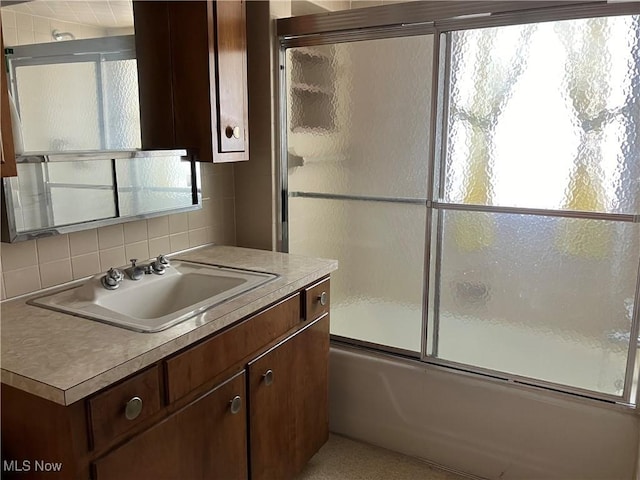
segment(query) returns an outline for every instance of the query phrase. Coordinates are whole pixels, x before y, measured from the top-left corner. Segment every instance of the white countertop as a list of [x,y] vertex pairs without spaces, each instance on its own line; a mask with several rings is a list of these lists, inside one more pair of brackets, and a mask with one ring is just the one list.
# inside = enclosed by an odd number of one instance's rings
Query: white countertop
[[1,302],[0,311],[1,382],[63,405],[71,404],[215,332],[292,293],[337,269],[337,261],[228,246],[209,246],[171,257],[182,259],[276,273],[279,278],[166,330],[155,333],[141,333],[26,304],[29,298],[44,294],[40,292],[32,296]]

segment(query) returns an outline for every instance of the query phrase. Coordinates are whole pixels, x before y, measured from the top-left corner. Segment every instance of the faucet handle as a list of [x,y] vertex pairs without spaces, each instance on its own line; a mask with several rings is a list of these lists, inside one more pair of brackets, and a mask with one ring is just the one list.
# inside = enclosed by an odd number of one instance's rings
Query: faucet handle
[[156,260],[151,263],[152,272],[161,275],[165,273],[165,269],[169,266],[169,260],[162,254],[157,256]]
[[101,279],[102,285],[107,289],[112,290],[117,288],[124,278],[124,274],[119,270],[115,268],[111,267],[107,272]]

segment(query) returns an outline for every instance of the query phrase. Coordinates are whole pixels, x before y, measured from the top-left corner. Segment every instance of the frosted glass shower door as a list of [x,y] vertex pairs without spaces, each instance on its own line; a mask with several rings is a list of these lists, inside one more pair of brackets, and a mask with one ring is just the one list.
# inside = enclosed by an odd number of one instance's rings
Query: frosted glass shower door
[[638,275],[640,259],[640,171],[638,133],[640,86],[639,65],[640,16],[619,16],[518,25],[452,32],[442,36],[450,51],[449,77],[445,90],[447,112],[443,127],[445,142],[440,170],[432,243],[429,355],[448,363],[545,386],[630,402],[631,378],[638,333]]
[[288,203],[288,252],[339,259],[339,270],[332,275],[331,334],[339,336],[416,353],[421,351],[427,183],[431,98],[433,39],[430,34],[411,37],[361,41],[290,49],[286,51],[287,93]]

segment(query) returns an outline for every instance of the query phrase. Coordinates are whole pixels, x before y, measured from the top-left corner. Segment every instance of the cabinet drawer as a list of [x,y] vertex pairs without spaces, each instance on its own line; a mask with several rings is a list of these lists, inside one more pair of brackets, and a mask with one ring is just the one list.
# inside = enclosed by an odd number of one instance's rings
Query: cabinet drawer
[[90,425],[94,448],[98,449],[107,444],[114,438],[133,427],[160,410],[161,406],[161,400],[159,378],[159,367],[156,365],[113,387],[97,395],[88,401],[88,405],[90,417]]
[[258,314],[251,317],[230,329],[211,338],[171,358],[166,361],[166,372],[168,400],[172,402],[183,397],[197,387],[214,378],[225,370],[285,333],[299,323],[301,318],[300,303],[300,295],[296,294]]
[[320,282],[305,289],[305,319],[308,321],[318,318],[329,311],[330,303],[330,281],[328,278]]
[[226,382],[216,387],[186,406],[94,462],[94,480],[210,479],[215,480],[247,480],[247,455],[245,375],[242,371]]

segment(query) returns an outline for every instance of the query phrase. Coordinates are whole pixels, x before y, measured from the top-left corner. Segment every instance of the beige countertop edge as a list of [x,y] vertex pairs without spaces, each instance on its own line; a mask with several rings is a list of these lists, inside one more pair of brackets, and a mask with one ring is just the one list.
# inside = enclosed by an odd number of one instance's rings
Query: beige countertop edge
[[[112,367],[75,384],[62,386],[63,382],[48,382],[19,373],[3,367],[0,370],[0,378],[3,383],[40,397],[62,405],[70,405],[148,366],[240,320],[290,294],[328,275],[337,268],[337,262],[328,260],[317,262],[324,259],[308,259],[318,264],[316,270],[305,272],[298,277],[290,273],[284,276],[297,278],[271,291],[267,290],[261,297],[251,299],[254,295],[249,295],[249,302],[227,313],[217,316],[211,312],[213,318],[194,328],[176,326],[176,336],[161,344],[124,361],[119,362],[114,359]],[[208,315],[205,311],[202,316]]]
[[0,372],[0,379],[2,383],[51,401],[58,404],[67,405],[65,401],[65,393],[64,391],[54,387],[3,369]]

